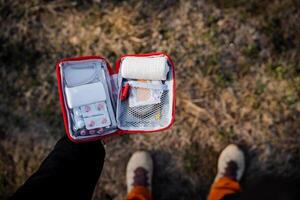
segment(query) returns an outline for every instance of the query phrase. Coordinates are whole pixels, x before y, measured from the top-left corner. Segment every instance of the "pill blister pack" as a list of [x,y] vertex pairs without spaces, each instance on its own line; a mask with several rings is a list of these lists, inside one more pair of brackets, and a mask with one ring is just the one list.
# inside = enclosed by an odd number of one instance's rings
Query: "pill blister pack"
[[174,65],[169,56],[162,53],[151,53],[153,54],[133,55],[126,55],[120,58],[116,63],[116,71],[114,71],[107,61],[103,58],[97,56],[65,59],[57,63],[56,69],[60,99],[65,126],[68,137],[75,142],[93,141],[114,134],[120,134],[144,132],[156,132],[171,127],[174,121],[175,113],[175,76]]

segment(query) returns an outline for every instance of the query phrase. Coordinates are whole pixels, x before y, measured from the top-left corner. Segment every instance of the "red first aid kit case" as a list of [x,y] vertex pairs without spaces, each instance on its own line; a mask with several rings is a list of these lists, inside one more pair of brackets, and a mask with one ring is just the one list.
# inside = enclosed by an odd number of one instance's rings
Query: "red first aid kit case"
[[163,53],[151,53],[145,54],[125,55],[118,59],[114,70],[104,57],[97,56],[93,56],[70,58],[63,59],[56,64],[56,71],[59,95],[63,117],[66,133],[70,140],[74,142],[85,142],[99,140],[109,136],[119,134],[146,133],[162,131],[171,127],[174,122],[175,116],[175,109],[176,91],[174,63],[169,56]]

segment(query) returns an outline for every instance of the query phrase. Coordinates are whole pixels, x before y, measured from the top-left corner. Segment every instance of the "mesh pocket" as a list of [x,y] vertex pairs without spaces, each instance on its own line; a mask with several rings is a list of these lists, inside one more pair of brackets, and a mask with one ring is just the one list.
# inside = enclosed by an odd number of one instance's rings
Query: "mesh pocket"
[[160,103],[156,104],[141,106],[133,107],[129,107],[129,103],[128,100],[120,102],[119,124],[122,129],[133,130],[148,130],[166,127],[170,120],[169,112],[170,107],[169,98],[169,91],[165,90],[162,94]]

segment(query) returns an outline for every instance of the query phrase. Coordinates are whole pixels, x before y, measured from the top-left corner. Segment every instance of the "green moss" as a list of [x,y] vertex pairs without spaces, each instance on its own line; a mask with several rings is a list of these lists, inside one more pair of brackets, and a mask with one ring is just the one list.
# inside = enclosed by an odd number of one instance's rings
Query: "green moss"
[[214,54],[210,56],[209,57],[207,61],[208,66],[209,65],[216,66],[218,63],[219,58],[218,54]]
[[234,77],[233,73],[227,72],[225,73],[218,73],[214,78],[215,84],[220,87],[226,87],[230,86],[233,82],[234,81]]
[[257,58],[259,54],[259,49],[258,45],[254,44],[249,44],[248,46],[243,49],[242,50],[243,54],[247,57],[252,58]]
[[280,79],[284,77],[284,76],[287,72],[286,66],[285,68],[283,65],[281,65],[273,64],[269,66],[270,69],[273,74],[274,75],[278,78]]
[[209,15],[207,19],[207,23],[209,27],[210,26],[213,25],[217,23],[219,19],[219,17],[213,15]]
[[260,95],[264,93],[267,87],[267,85],[262,83],[259,81],[258,80],[257,85],[255,90],[255,94],[258,95]]
[[225,143],[230,143],[233,138],[234,138],[235,134],[233,128],[234,127],[225,128],[221,127],[218,132],[219,133],[217,133],[220,139]]
[[214,74],[218,71],[219,71],[219,53],[217,52],[213,52],[213,53],[204,58],[205,62],[205,67],[203,67],[201,68],[201,72],[206,76]]
[[296,103],[297,102],[297,98],[293,95],[286,95],[288,96],[284,96],[283,100],[286,104],[290,106]]

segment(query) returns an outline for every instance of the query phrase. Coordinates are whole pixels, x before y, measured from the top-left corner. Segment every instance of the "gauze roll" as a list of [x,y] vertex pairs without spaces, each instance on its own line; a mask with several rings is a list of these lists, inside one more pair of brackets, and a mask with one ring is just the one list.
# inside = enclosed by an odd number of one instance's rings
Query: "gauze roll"
[[158,56],[156,57],[128,57],[124,58],[121,64],[121,74],[123,78],[131,79],[150,80],[166,80],[167,72],[168,74],[169,68],[167,62],[167,58],[164,56]]

